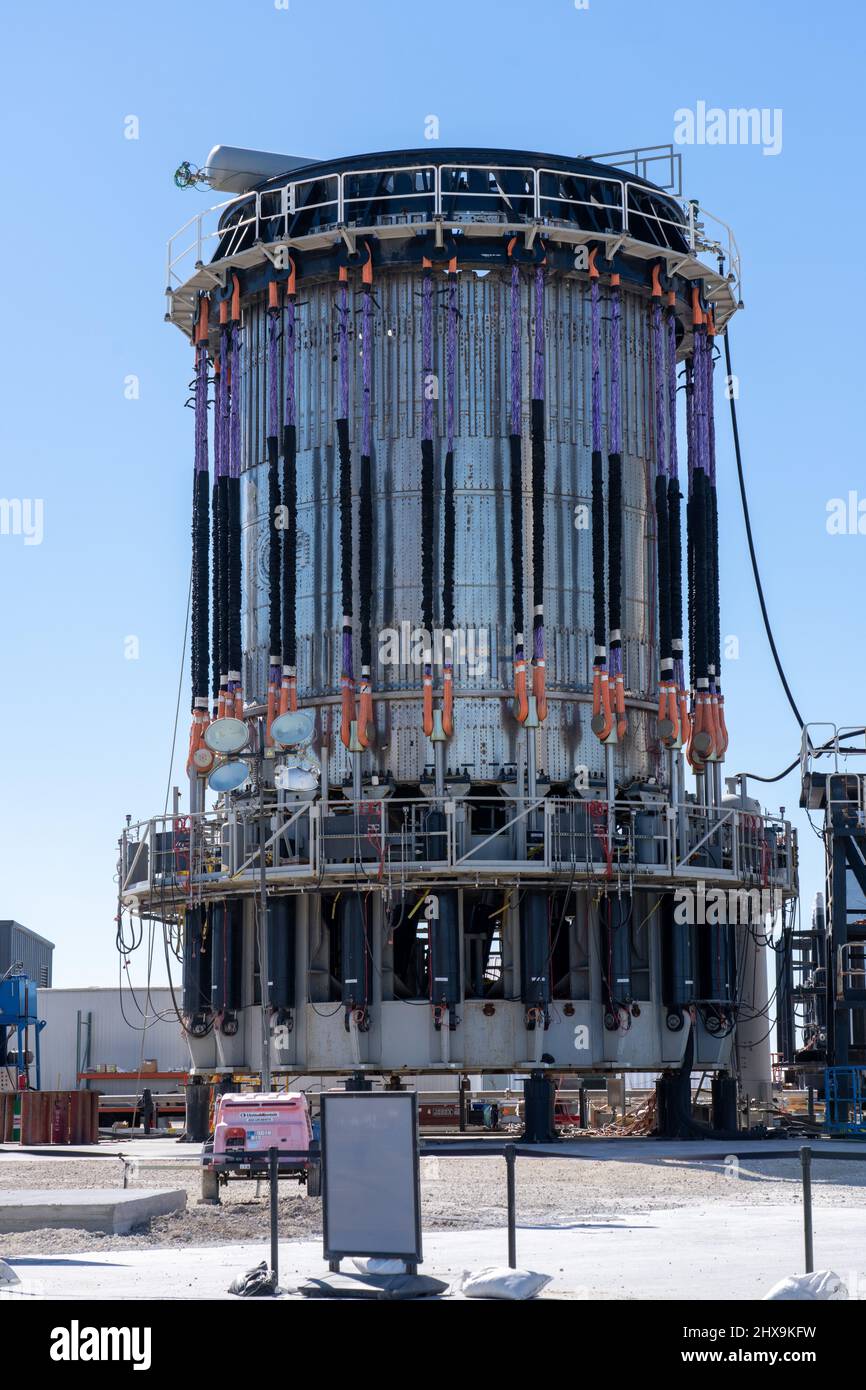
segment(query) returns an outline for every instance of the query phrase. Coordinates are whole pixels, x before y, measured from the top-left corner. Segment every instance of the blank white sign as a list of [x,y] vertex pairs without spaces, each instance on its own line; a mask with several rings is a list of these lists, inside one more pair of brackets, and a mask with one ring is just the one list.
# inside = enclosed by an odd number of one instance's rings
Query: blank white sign
[[417,1137],[417,1096],[411,1092],[333,1092],[322,1096],[322,1140],[324,1251],[327,1259],[356,1255],[402,1258],[417,1264],[421,1259],[421,1245]]

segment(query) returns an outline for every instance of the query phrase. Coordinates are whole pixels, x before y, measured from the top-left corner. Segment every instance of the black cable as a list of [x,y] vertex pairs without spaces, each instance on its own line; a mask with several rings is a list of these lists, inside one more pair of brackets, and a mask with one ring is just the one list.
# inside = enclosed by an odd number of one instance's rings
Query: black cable
[[433,624],[433,577],[434,503],[434,456],[432,439],[424,438],[421,443],[421,549],[422,571],[422,626],[432,644]]
[[533,511],[533,630],[543,626],[544,576],[544,498],[546,461],[545,456],[545,408],[543,399],[533,398],[531,402],[532,507]]
[[279,451],[279,439],[277,435],[269,435],[266,440],[268,459],[268,581],[269,603],[269,656],[278,656],[282,649],[281,586],[282,549],[281,542],[281,530],[277,523],[281,500],[278,457]]
[[212,702],[215,710],[217,704],[220,686],[221,620],[220,540],[219,529],[220,505],[220,479],[216,477],[213,484],[211,503],[212,525],[212,548],[211,595],[212,617],[211,682]]
[[372,610],[373,554],[374,537],[373,529],[372,474],[371,456],[362,454],[360,463],[359,524],[359,584],[360,658],[362,671],[369,671],[372,666]]
[[[610,453],[608,457],[608,593],[609,628],[612,633],[621,629],[622,541],[622,461],[620,453]],[[622,644],[613,639],[610,643],[611,648]],[[595,502],[593,498],[593,516],[595,511]]]
[[604,664],[598,649],[606,649],[605,597],[604,575],[605,571],[605,527],[602,451],[593,450],[591,458],[592,556],[593,560],[593,601],[595,664]]
[[[804,722],[789,686],[777,649],[767,609],[756,556],[745,484],[734,392],[729,390],[731,418],[735,453],[742,507],[753,574],[765,630],[778,675],[793,713],[800,728],[804,728]],[[724,334],[726,372],[729,383],[733,380],[732,364],[730,346],[730,328]]]
[[512,615],[514,641],[524,633],[523,584],[524,551],[523,542],[523,493],[522,470],[522,443],[520,435],[511,435],[509,439],[510,465],[511,556],[512,560]]
[[284,665],[296,667],[296,610],[297,518],[296,425],[286,424],[283,430],[282,454],[283,458],[282,481],[282,497],[286,524],[282,539],[282,632],[281,647]]
[[443,629],[447,632],[452,632],[454,625],[455,545],[456,533],[456,523],[454,489],[454,458],[453,449],[446,452],[444,467],[444,525],[443,548],[443,587],[442,591],[443,613]]
[[669,533],[668,488],[665,473],[657,472],[655,482],[658,607],[659,611],[659,650],[660,668],[663,680],[671,674],[672,652],[671,599],[671,575]]

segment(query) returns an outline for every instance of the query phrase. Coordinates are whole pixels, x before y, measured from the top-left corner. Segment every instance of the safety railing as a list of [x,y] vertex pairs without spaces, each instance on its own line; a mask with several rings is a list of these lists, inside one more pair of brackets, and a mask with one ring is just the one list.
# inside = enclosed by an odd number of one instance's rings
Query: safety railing
[[176,895],[212,885],[253,888],[261,881],[264,854],[264,880],[372,881],[414,877],[446,877],[456,882],[483,876],[549,877],[567,874],[603,879],[623,877],[644,882],[724,882],[762,893],[757,910],[761,915],[779,909],[780,895],[796,890],[796,873],[793,834],[789,822],[732,808],[654,803],[650,805],[579,798],[445,798],[307,801],[274,808],[239,806],[187,817],[163,816],[128,827],[121,838],[120,879],[121,897]]
[[[440,219],[460,225],[460,221],[553,225],[574,223],[573,213],[591,214],[592,227],[580,229],[603,236],[628,238],[673,257],[685,247],[693,258],[707,251],[724,261],[725,270],[738,295],[741,276],[740,254],[731,228],[694,202],[660,194],[633,180],[542,167],[427,163],[352,170],[283,182],[225,200],[189,219],[167,242],[166,289],[169,300],[208,259],[223,262],[260,243],[287,240],[299,213],[311,214],[310,228],[294,232],[295,241],[342,227],[356,229],[406,222],[415,225]],[[375,216],[364,216],[365,211],[375,208]]]

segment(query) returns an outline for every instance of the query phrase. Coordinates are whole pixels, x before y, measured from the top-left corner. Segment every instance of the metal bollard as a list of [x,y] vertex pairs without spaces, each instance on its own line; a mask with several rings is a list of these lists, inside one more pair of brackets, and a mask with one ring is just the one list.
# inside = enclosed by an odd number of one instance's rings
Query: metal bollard
[[812,1202],[811,1169],[812,1152],[811,1147],[803,1146],[800,1151],[803,1191],[803,1208],[805,1251],[805,1269],[806,1273],[814,1272],[813,1227]]
[[278,1151],[276,1147],[270,1147],[269,1152],[270,1201],[270,1225],[271,1257],[270,1264],[273,1275],[275,1290],[278,1286],[279,1280],[278,1231]]
[[508,1267],[513,1269],[517,1267],[516,1252],[516,1204],[515,1181],[516,1151],[514,1144],[507,1144],[504,1151],[506,1163],[507,1191],[508,1249]]

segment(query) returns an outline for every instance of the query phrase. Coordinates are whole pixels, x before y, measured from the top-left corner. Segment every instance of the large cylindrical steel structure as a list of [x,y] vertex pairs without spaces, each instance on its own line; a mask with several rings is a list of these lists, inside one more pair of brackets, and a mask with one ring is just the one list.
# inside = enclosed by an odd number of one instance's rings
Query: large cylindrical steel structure
[[723,268],[697,208],[615,166],[528,152],[430,149],[295,164],[196,222],[192,252],[169,250],[169,318],[195,340],[196,380],[190,821],[157,817],[123,835],[121,901],[186,929],[184,1016],[195,1060],[206,1070],[261,1066],[291,1073],[647,1070],[678,1064],[685,1055],[705,1069],[733,1067],[744,970],[756,963],[757,938],[712,898],[743,887],[794,893],[797,851],[789,824],[723,798],[722,767],[727,741],[721,692],[713,344],[738,306],[736,244]]

